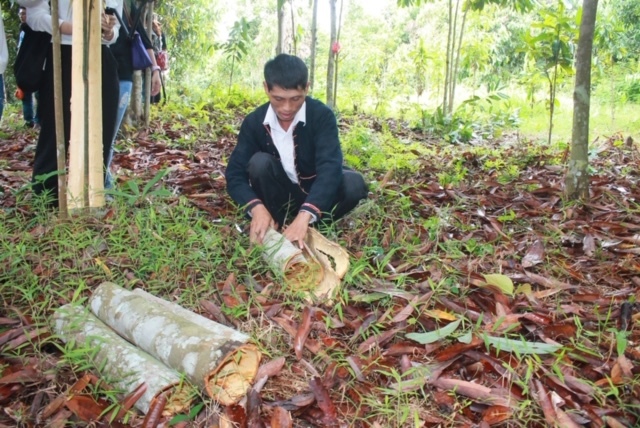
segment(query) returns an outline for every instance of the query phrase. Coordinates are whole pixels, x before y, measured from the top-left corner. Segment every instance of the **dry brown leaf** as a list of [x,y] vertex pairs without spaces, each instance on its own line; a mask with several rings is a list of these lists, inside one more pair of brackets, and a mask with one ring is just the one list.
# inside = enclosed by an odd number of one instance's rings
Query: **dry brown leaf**
[[313,310],[306,305],[303,310],[301,322],[296,333],[294,337],[294,350],[297,360],[302,360],[302,352],[307,338],[311,330],[312,322],[312,318],[314,315]]
[[281,407],[275,407],[272,414],[270,424],[271,428],[293,428],[293,423],[290,412]]
[[522,260],[521,264],[523,268],[528,268],[536,265],[543,262],[545,254],[544,250],[544,246],[542,240],[538,239],[530,246]]
[[499,424],[511,418],[513,412],[512,412],[510,408],[502,406],[489,406],[482,414],[482,420],[491,426]]

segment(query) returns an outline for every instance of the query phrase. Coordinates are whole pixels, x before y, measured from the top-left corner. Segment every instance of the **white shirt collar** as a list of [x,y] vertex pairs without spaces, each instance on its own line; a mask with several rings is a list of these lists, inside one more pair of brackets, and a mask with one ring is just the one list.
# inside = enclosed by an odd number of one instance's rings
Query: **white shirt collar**
[[[281,128],[274,109],[272,107],[270,103],[263,122],[264,125],[268,125],[272,128],[276,127]],[[306,100],[296,114],[293,120],[291,129],[295,127],[299,121],[306,125]]]

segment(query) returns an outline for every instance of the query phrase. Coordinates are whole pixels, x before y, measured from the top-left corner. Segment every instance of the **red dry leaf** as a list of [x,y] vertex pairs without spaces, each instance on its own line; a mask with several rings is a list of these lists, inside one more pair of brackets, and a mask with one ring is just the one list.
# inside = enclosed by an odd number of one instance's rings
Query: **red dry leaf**
[[522,267],[528,268],[543,262],[545,254],[543,242],[539,238],[530,246],[526,253],[521,262]]
[[247,395],[246,408],[246,413],[247,417],[246,424],[247,428],[264,428],[260,415],[260,410],[262,402],[260,395],[255,389],[251,389]]
[[318,377],[315,377],[309,381],[309,385],[319,407],[323,413],[323,422],[330,426],[338,424],[336,408],[327,390]]
[[439,352],[435,355],[435,359],[440,362],[447,361],[467,351],[472,350],[484,345],[484,341],[478,337],[474,336],[469,344],[460,343],[456,343],[449,346]]
[[42,373],[38,371],[32,366],[28,366],[20,370],[12,373],[0,378],[0,385],[5,385],[17,383],[22,384],[39,382],[42,378]]
[[512,417],[512,412],[510,408],[502,406],[490,406],[483,412],[482,416],[482,420],[490,425],[496,425],[501,423],[507,420]]
[[508,407],[516,404],[516,399],[507,390],[498,390],[494,388],[490,388],[476,383],[457,379],[447,378],[440,378],[428,382],[432,385],[445,390],[455,391],[456,393],[473,399],[483,404],[498,405]]
[[225,406],[224,411],[224,417],[232,424],[229,426],[239,426],[241,427],[246,426],[247,421],[247,417],[245,409],[239,405],[231,405],[229,406]]
[[301,322],[297,331],[294,338],[294,350],[297,360],[302,360],[302,352],[307,338],[310,332],[311,328],[313,314],[313,310],[306,306],[303,310]]
[[120,420],[135,404],[146,391],[147,389],[147,384],[143,381],[136,389],[126,396],[123,400],[118,413],[115,418],[115,420]]
[[65,406],[74,413],[77,417],[86,422],[92,422],[99,421],[103,413],[109,406],[107,402],[103,400],[96,401],[93,397],[86,395],[74,395],[65,402]]
[[281,407],[275,407],[272,414],[270,424],[270,428],[293,428],[293,423],[290,412]]
[[557,426],[558,422],[556,413],[547,392],[541,382],[537,379],[533,379],[531,382],[531,388],[533,392],[534,397],[542,409],[546,422],[551,426]]
[[229,326],[231,325],[223,313],[219,306],[212,302],[204,299],[200,301],[200,305],[213,317],[213,320],[221,324]]
[[142,424],[142,428],[153,428],[157,427],[159,423],[168,400],[165,392],[154,398],[151,403],[147,414],[144,419]]
[[261,365],[258,370],[254,379],[258,380],[264,377],[272,377],[278,375],[281,371],[284,366],[285,362],[285,357],[281,356],[281,357],[271,360],[266,363]]
[[411,316],[411,315],[416,308],[417,303],[419,299],[419,296],[416,296],[400,311],[392,318],[391,323],[398,323],[404,321]]
[[390,340],[394,338],[398,332],[402,331],[402,329],[392,329],[372,336],[363,342],[358,348],[358,353],[365,353],[370,351],[374,347],[381,347]]
[[225,306],[228,308],[234,308],[242,303],[238,295],[235,290],[237,286],[234,273],[230,273],[224,283],[220,294]]
[[[291,321],[282,317],[274,317],[270,318],[275,322],[281,327],[289,334],[294,338],[297,333],[297,325]],[[321,352],[321,348],[317,341],[309,339],[306,339],[304,345],[307,349],[315,355]]]

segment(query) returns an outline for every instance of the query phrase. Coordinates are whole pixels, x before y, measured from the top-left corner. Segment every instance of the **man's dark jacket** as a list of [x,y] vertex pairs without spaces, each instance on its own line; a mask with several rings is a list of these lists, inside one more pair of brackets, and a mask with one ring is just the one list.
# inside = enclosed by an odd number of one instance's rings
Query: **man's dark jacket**
[[[336,198],[343,179],[342,163],[343,158],[338,135],[337,121],[334,114],[324,103],[306,96],[306,123],[299,122],[293,132],[295,166],[299,185],[307,197],[301,209],[311,212],[320,218],[322,214],[330,211]],[[266,103],[252,112],[244,119],[238,137],[238,142],[231,155],[226,171],[227,190],[234,201],[248,210],[260,202],[249,182],[247,167],[252,156],[258,152],[268,153],[280,160],[280,156],[270,134],[270,127],[263,123],[270,103]]]

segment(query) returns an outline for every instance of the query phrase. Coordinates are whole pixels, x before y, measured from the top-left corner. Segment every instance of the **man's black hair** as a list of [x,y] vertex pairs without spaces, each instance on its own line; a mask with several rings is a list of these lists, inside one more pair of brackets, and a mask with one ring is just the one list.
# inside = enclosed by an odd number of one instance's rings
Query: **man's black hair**
[[264,67],[264,78],[268,89],[272,90],[274,86],[278,86],[284,89],[306,89],[308,81],[308,68],[301,59],[295,56],[286,54],[280,54],[268,61]]

